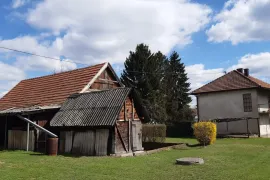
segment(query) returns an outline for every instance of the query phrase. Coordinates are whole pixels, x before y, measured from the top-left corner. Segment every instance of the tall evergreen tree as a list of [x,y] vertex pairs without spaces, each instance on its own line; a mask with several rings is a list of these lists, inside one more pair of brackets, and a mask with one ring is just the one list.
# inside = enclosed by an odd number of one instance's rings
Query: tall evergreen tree
[[139,44],[136,48],[135,52],[130,52],[129,57],[127,57],[124,64],[125,68],[121,77],[121,79],[126,86],[135,88],[139,94],[141,98],[144,105],[150,114],[150,118],[156,122],[163,122],[167,119],[165,106],[166,104],[164,93],[162,90],[162,85],[164,78],[164,64],[166,57],[160,52],[156,53],[152,53],[147,45],[143,44]]
[[187,113],[191,112],[187,109],[189,109],[189,105],[187,105],[191,102],[191,98],[190,98],[188,93],[190,90],[190,83],[188,83],[188,79],[187,74],[185,71],[185,65],[181,62],[181,58],[179,56],[177,52],[173,52],[170,57],[168,61],[166,61],[166,76],[165,74],[166,89],[165,93],[167,96],[167,100],[166,107],[167,113],[169,116],[169,121],[174,122],[172,121],[187,120],[186,117],[191,117]]

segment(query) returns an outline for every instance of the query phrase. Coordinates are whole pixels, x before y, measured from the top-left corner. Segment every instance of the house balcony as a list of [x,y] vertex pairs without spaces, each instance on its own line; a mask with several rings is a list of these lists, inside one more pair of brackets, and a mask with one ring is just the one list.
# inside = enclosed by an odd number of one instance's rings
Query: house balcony
[[269,109],[270,111],[269,106],[269,104],[259,104],[258,106],[258,110],[259,114],[269,114]]

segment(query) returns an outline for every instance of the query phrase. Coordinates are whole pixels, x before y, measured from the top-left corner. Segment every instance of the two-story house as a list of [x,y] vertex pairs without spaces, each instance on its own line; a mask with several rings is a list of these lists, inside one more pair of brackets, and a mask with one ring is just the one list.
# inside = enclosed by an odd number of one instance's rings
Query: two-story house
[[217,134],[258,134],[259,136],[266,137],[270,136],[270,123],[269,114],[270,92],[270,84],[269,84],[249,75],[249,69],[239,68],[241,69],[234,70],[211,82],[193,91],[192,94],[197,97],[198,119],[200,121],[219,119],[225,120],[217,124]]

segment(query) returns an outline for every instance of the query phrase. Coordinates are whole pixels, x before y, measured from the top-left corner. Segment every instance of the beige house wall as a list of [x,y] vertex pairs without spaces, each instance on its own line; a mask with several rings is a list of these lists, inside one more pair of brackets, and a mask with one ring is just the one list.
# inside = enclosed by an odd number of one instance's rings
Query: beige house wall
[[[197,97],[198,99],[199,113],[199,119],[202,121],[206,121],[212,119],[235,118],[241,118],[246,117],[259,118],[258,107],[258,94],[256,89],[247,89],[245,90],[241,90],[229,91],[210,93],[201,94]],[[245,119],[241,121],[237,121],[226,123],[218,123],[217,128],[218,134],[247,133],[247,123]],[[252,112],[244,112],[243,101],[243,94],[247,93],[251,93],[252,97]],[[257,120],[253,119],[248,121],[249,133],[255,133],[255,134],[259,132]]]

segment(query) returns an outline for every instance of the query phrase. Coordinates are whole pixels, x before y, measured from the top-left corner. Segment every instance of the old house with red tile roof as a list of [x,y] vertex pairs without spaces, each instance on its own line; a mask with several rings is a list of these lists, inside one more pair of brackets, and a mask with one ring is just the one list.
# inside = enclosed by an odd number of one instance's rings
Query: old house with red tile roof
[[[47,133],[51,134],[59,138],[59,150],[66,153],[70,152],[82,155],[104,155],[141,150],[141,141],[140,137],[141,125],[140,117],[138,116],[134,102],[133,90],[124,87],[113,69],[109,63],[103,63],[88,67],[41,77],[34,78],[21,81],[2,98],[0,100],[0,146],[10,149],[24,149],[35,150],[43,152],[46,150]],[[132,140],[130,135],[136,131]],[[25,118],[28,123],[24,122]],[[31,122],[35,123],[30,126]]]
[[249,75],[249,69],[239,68],[241,69],[234,70],[215,80],[193,91],[192,94],[196,96],[197,100],[198,119],[201,121],[214,120],[220,121],[217,124],[217,128],[218,134],[257,134],[260,136],[270,136],[270,122],[269,115],[270,93],[270,84],[269,84]]

